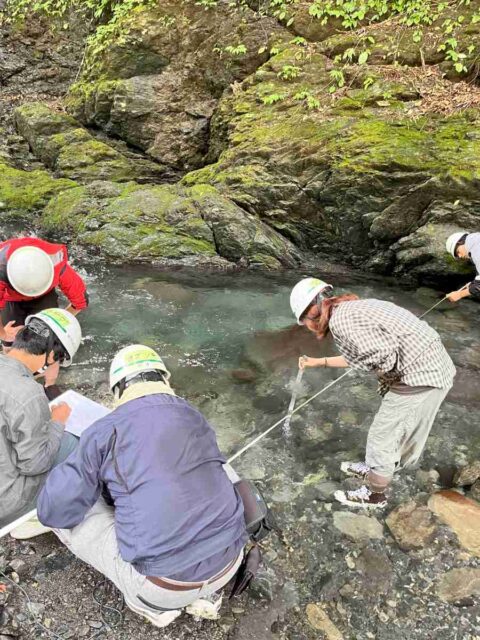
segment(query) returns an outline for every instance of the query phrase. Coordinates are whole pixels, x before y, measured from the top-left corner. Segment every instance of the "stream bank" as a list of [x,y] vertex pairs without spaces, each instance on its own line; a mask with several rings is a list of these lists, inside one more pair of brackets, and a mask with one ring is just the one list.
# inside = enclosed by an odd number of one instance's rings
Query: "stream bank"
[[[341,460],[362,458],[368,427],[379,403],[371,376],[355,373],[292,418],[290,438],[279,429],[237,460],[237,471],[259,483],[275,513],[282,535],[272,535],[265,547],[265,564],[252,591],[234,603],[224,603],[219,621],[197,621],[185,616],[163,631],[154,629],[126,610],[122,624],[114,612],[101,609],[91,596],[101,576],[73,557],[51,533],[22,544],[6,538],[0,542],[0,566],[26,591],[34,604],[29,608],[44,625],[61,637],[132,640],[148,633],[150,638],[235,640],[364,639],[474,640],[480,633],[476,579],[480,570],[477,511],[460,513],[461,528],[474,532],[464,538],[456,522],[447,523],[441,505],[431,506],[431,493],[452,486],[454,470],[480,459],[480,437],[475,426],[480,418],[478,306],[468,301],[456,306],[441,306],[428,320],[440,333],[459,371],[454,386],[434,425],[420,469],[397,475],[388,509],[372,515],[351,512],[333,501],[333,492],[346,483],[339,470]],[[109,267],[74,252],[96,304],[84,317],[85,342],[73,367],[63,373],[61,382],[103,402],[111,402],[106,384],[109,361],[118,348],[134,339],[158,348],[172,372],[173,388],[200,409],[214,425],[222,451],[230,455],[285,414],[299,354],[332,354],[332,344],[320,345],[312,336],[292,323],[287,294],[299,274],[203,274],[197,270],[162,272],[144,267]],[[367,284],[353,273],[337,274],[328,274],[341,289],[392,300],[420,314],[439,297],[430,289],[407,290],[378,277]],[[23,593],[7,584],[3,614],[5,637],[47,638],[49,634],[32,624]],[[304,376],[299,403],[329,382],[336,373],[311,370]],[[116,594],[101,590],[95,594],[115,606]],[[461,491],[472,497],[471,480]]]

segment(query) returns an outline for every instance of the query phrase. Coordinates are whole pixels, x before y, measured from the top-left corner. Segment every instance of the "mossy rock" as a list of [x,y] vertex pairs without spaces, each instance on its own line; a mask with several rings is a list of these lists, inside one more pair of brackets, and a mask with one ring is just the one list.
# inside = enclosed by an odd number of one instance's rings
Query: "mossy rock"
[[[378,268],[375,257],[384,252],[382,268],[388,274],[395,263],[389,244],[413,233],[424,224],[422,217],[432,202],[452,202],[459,198],[480,199],[480,138],[472,133],[480,126],[480,111],[475,109],[448,117],[434,115],[410,118],[420,95],[408,77],[392,76],[378,67],[347,78],[348,87],[332,98],[326,92],[332,61],[318,52],[296,59],[296,49],[287,46],[233,92],[221,99],[212,124],[211,147],[219,151],[215,162],[185,176],[182,181],[184,185],[209,184],[295,241],[318,254]],[[282,80],[282,69],[292,63],[298,67],[298,77]],[[306,94],[318,100],[318,109],[308,109]],[[373,74],[371,87],[364,88],[364,74]],[[267,104],[271,95],[283,97]],[[415,270],[421,280],[423,271]]]
[[19,216],[39,210],[55,195],[76,188],[76,183],[70,180],[53,178],[45,171],[38,170],[34,171],[25,171],[0,163],[0,199],[2,215]]
[[142,178],[158,180],[166,174],[162,165],[150,162],[142,158],[137,161],[124,155],[119,151],[106,143],[95,138],[73,118],[69,115],[58,112],[41,103],[30,103],[15,109],[15,120],[18,131],[26,139],[35,155],[58,176],[70,178],[83,183],[95,180],[106,180],[123,182]]
[[122,184],[98,181],[59,194],[49,202],[43,214],[42,225],[46,230],[66,233],[83,245],[96,248],[109,259],[136,262],[155,260],[179,260],[189,257],[199,257],[208,262],[210,258],[219,256],[231,263],[248,264],[272,269],[284,266],[294,266],[299,263],[300,256],[291,243],[252,215],[245,212],[209,185],[198,185],[191,188],[168,185],[139,185],[133,182]]

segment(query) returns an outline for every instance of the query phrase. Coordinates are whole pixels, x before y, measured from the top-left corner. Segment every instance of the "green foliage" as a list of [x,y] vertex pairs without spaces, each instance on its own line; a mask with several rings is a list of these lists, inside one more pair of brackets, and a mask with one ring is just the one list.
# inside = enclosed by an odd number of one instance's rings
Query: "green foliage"
[[283,100],[284,100],[285,96],[282,94],[275,93],[264,96],[263,96],[262,100],[263,104],[268,105],[272,105]]
[[320,103],[319,99],[314,96],[311,92],[306,89],[296,93],[293,97],[294,100],[302,101],[306,105],[309,110],[315,110],[320,108]]
[[292,80],[298,77],[301,73],[301,69],[294,65],[284,65],[277,75],[280,78],[287,81]]
[[195,4],[201,6],[202,6],[206,9],[209,9],[214,8],[217,6],[218,0],[196,0]]
[[231,55],[237,57],[245,55],[247,53],[247,49],[245,45],[241,43],[237,45],[230,45],[226,46],[224,50]]

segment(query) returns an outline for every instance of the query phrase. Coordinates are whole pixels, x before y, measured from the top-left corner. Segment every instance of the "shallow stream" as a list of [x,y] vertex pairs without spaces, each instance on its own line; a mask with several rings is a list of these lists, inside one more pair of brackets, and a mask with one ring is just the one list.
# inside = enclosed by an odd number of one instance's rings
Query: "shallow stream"
[[[229,456],[284,414],[288,406],[299,355],[334,355],[336,350],[330,341],[322,345],[304,329],[293,324],[289,304],[289,289],[303,274],[266,275],[247,273],[212,274],[195,271],[162,271],[144,267],[106,268],[96,261],[82,266],[89,287],[91,306],[82,319],[85,341],[73,367],[63,375],[62,383],[81,388],[88,395],[109,401],[107,379],[109,362],[118,348],[133,342],[149,344],[160,352],[172,373],[172,384],[178,393],[188,399],[205,413],[215,427],[222,450]],[[239,459],[236,467],[250,477],[265,481],[270,498],[277,502],[293,502],[302,492],[302,486],[314,484],[325,478],[340,480],[337,467],[343,459],[361,459],[369,423],[379,404],[374,377],[367,374],[353,373],[292,418],[289,435],[282,432],[282,426]],[[425,453],[425,466],[444,466],[480,456],[480,431],[477,426],[480,416],[480,334],[477,320],[480,309],[475,302],[464,301],[454,306],[446,301],[426,318],[439,332],[458,369],[455,386],[437,419]],[[333,274],[327,278],[342,291],[350,290],[363,297],[375,297],[394,301],[420,315],[440,298],[440,294],[430,289],[404,290],[385,280],[358,278]],[[304,374],[297,405],[340,374],[331,370],[308,370]]]

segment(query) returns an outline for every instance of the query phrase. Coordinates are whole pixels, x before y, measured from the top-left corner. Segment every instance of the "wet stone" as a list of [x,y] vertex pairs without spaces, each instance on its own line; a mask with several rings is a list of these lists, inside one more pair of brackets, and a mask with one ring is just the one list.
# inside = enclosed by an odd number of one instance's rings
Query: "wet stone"
[[324,633],[325,640],[343,640],[343,636],[336,626],[331,620],[326,612],[325,608],[319,604],[308,604],[306,608],[306,613],[308,621],[313,628]]
[[470,492],[470,497],[479,502],[480,502],[480,480],[479,478],[472,486]]
[[452,529],[457,536],[461,545],[473,555],[480,557],[480,505],[475,501],[465,497],[454,491],[449,490],[436,493],[429,499],[428,506],[438,518]]
[[386,519],[386,523],[397,543],[400,548],[405,551],[422,548],[433,539],[436,529],[435,521],[431,511],[426,506],[418,505],[413,499],[400,505],[390,513]]
[[466,486],[473,485],[480,477],[480,461],[474,461],[474,462],[465,466],[458,470],[454,477],[453,481],[455,486]]
[[393,567],[391,562],[388,557],[384,552],[366,548],[362,552],[356,560],[356,567],[362,578],[362,590],[377,594],[379,593],[386,594],[391,587],[393,579]]
[[429,471],[420,469],[416,473],[416,481],[419,488],[426,491],[431,491],[438,487],[440,480],[440,474],[435,469],[427,470]]
[[444,574],[440,580],[437,589],[437,594],[439,598],[449,603],[455,604],[459,606],[470,606],[474,604],[474,596],[480,596],[480,569],[476,568],[462,568],[458,569],[454,569]]
[[324,501],[331,500],[335,491],[340,489],[340,484],[332,481],[327,480],[317,483],[314,488],[317,499]]
[[365,541],[369,539],[378,539],[383,538],[383,526],[376,518],[347,512],[335,512],[333,518],[333,523],[335,527],[345,535],[355,541]]

